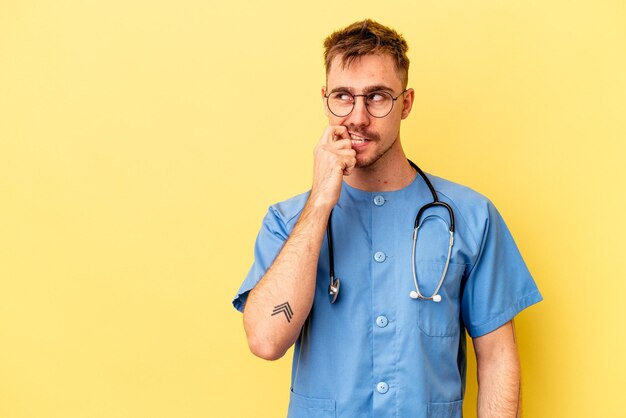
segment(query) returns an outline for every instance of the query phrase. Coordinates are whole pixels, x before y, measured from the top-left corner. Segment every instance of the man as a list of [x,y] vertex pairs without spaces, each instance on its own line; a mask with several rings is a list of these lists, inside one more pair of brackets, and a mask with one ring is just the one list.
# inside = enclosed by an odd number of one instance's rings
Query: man
[[520,311],[542,299],[500,215],[488,199],[467,188],[431,175],[422,177],[404,154],[399,135],[401,121],[410,115],[415,93],[408,85],[407,42],[393,30],[367,19],[330,35],[324,43],[327,82],[321,91],[329,123],[315,149],[313,182],[311,191],[270,207],[256,242],[254,263],[232,304],[244,314],[244,326],[252,353],[267,360],[279,359],[295,343],[288,417],[461,417],[466,365],[465,329],[473,339],[477,360],[479,390],[478,417],[517,417],[520,403],[520,371],[512,318]]

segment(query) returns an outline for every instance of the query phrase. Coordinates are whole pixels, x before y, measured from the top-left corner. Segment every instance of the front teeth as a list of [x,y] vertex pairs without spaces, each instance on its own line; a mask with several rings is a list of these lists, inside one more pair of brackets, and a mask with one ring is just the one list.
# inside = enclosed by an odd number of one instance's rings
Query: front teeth
[[357,144],[363,143],[367,140],[364,138],[360,137],[353,134],[349,135],[351,136],[352,143]]

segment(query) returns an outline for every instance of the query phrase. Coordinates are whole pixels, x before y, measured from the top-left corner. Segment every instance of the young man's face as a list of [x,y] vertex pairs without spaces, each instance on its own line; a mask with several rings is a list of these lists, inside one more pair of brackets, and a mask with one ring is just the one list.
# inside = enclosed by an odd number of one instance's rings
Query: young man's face
[[324,98],[324,104],[330,125],[341,125],[346,127],[352,136],[352,147],[356,151],[357,167],[371,167],[382,158],[392,156],[400,147],[399,136],[400,123],[410,112],[413,99],[413,90],[409,89],[406,93],[402,94],[403,84],[395,69],[394,59],[389,55],[372,54],[364,56],[356,60],[349,66],[343,68],[340,55],[334,58],[327,76],[327,86],[322,88],[322,96],[339,91],[349,92],[354,95],[370,93],[376,91],[388,92],[394,97],[400,96],[393,104],[391,112],[383,118],[376,118],[367,111],[364,97],[356,97],[353,111],[346,116],[339,117],[330,112]]

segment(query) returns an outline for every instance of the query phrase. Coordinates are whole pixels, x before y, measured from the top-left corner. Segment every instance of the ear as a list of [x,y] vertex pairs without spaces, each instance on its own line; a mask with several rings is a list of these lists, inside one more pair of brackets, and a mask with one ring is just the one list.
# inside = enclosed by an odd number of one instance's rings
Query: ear
[[321,93],[322,103],[325,115],[328,117],[329,116],[328,111],[328,109],[326,103],[326,97],[325,99],[326,93],[326,86],[322,86],[321,89]]
[[407,118],[411,111],[414,100],[414,93],[415,95],[414,89],[410,88],[409,87],[404,94],[404,98],[402,104],[402,119],[403,119]]

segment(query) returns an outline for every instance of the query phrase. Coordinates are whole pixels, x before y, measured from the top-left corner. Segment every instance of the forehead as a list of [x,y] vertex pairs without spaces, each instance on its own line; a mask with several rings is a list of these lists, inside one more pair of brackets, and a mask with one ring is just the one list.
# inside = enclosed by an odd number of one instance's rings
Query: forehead
[[371,54],[357,58],[348,65],[343,66],[342,57],[341,55],[334,57],[331,63],[330,70],[327,75],[327,88],[330,89],[337,87],[349,87],[359,90],[365,87],[375,85],[384,85],[389,87],[396,91],[402,90],[402,82],[396,70],[395,63],[392,57],[387,54]]

